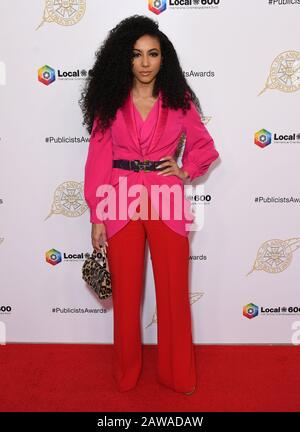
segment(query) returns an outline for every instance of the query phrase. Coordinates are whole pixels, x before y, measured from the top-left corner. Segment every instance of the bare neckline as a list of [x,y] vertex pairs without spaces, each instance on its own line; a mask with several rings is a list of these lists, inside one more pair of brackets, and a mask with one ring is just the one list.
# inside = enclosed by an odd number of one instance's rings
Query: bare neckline
[[149,112],[148,113],[145,119],[142,116],[135,103],[134,103],[132,91],[130,91],[131,99],[133,105],[135,109],[138,113],[140,117],[144,124],[147,121],[150,115],[154,109],[156,105],[157,104],[159,99],[159,94],[158,96]]

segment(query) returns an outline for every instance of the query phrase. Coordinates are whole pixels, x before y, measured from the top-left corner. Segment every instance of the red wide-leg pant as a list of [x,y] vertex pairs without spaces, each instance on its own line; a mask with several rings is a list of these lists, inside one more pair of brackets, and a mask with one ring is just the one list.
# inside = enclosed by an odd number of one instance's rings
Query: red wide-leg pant
[[108,239],[107,254],[112,281],[112,291],[114,326],[113,373],[119,391],[126,391],[134,388],[138,380],[142,367],[141,321],[140,316],[142,291],[144,279],[145,245],[147,237],[151,256],[155,285],[157,312],[157,332],[158,354],[157,370],[159,382],[179,392],[189,392],[196,384],[195,356],[192,338],[191,315],[189,296],[189,238],[177,233],[166,225],[161,219],[144,219],[131,220],[118,232]]

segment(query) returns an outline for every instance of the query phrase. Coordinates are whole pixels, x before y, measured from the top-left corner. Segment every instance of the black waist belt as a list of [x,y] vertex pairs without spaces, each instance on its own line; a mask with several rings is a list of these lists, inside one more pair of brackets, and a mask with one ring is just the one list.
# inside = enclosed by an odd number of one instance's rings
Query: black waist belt
[[115,168],[119,168],[129,170],[137,171],[137,172],[141,170],[148,171],[152,171],[165,169],[165,167],[164,167],[160,169],[157,167],[164,162],[165,162],[165,160],[159,161],[143,160],[145,161],[136,160],[132,160],[116,159],[118,160],[113,160],[113,167]]

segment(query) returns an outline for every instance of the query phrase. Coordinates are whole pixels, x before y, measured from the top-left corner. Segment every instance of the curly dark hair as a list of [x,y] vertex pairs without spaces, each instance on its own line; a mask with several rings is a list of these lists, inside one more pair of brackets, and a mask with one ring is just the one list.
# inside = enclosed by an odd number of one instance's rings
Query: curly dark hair
[[180,108],[185,112],[190,108],[190,101],[193,101],[201,115],[202,111],[198,98],[188,84],[180,65],[177,54],[172,43],[164,33],[159,30],[158,23],[148,17],[141,15],[134,15],[120,21],[108,34],[105,40],[95,54],[96,60],[83,88],[79,102],[83,115],[83,123],[91,134],[94,117],[99,116],[101,132],[104,132],[111,124],[119,107],[123,105],[133,85],[132,61],[133,53],[133,47],[137,39],[145,35],[150,35],[159,39],[163,63],[156,77],[153,90],[153,96],[156,97],[161,89],[163,107],[168,107],[176,110]]

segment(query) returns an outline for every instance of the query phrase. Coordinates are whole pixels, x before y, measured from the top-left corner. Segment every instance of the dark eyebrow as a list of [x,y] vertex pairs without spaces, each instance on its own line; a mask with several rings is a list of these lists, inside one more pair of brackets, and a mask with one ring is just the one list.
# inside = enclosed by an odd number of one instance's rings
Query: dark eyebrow
[[[153,48],[148,50],[149,52],[155,50],[156,51],[160,50],[157,48]],[[141,50],[134,48],[132,49],[136,51],[143,52]]]

